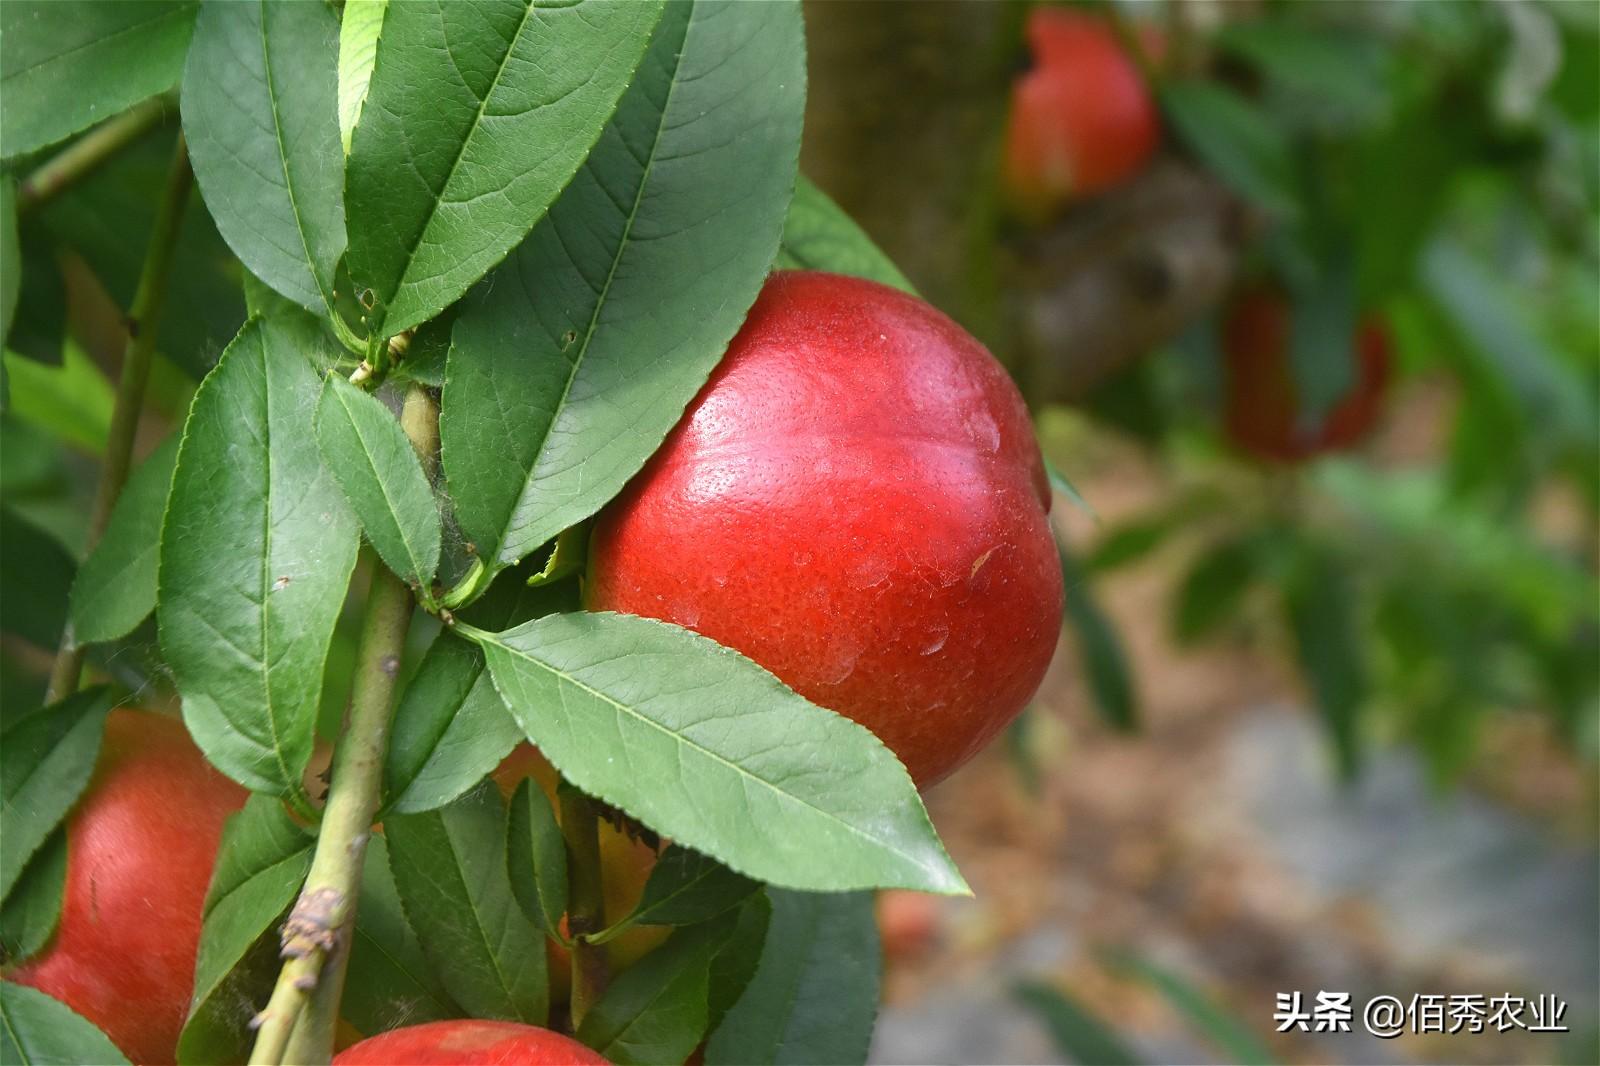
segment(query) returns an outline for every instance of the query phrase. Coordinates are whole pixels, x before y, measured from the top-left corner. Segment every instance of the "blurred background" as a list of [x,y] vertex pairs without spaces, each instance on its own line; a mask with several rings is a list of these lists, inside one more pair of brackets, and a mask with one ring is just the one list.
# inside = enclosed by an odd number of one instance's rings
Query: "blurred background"
[[[1487,0],[1028,4],[1017,0],[806,1],[810,78],[803,170],[886,250],[920,292],[986,341],[1023,387],[1058,482],[1054,515],[1067,574],[1067,618],[1057,659],[1035,703],[1004,740],[927,796],[933,817],[977,895],[960,901],[891,893],[879,899],[887,966],[874,1060],[897,1062],[1600,1062],[1600,224],[1600,3]],[[23,291],[6,355],[0,434],[0,698],[37,703],[64,612],[113,401],[110,377],[176,128],[170,106],[151,135],[22,221]],[[185,220],[161,350],[137,452],[152,450],[181,418],[195,385],[245,315],[237,270],[196,197]],[[1560,996],[1567,1034],[1507,1029],[1368,1035],[1360,1009],[1375,996]],[[1306,1010],[1321,991],[1351,994],[1352,1032],[1277,1031],[1278,995],[1300,993]],[[149,622],[128,639],[93,649],[93,665],[152,700]],[[331,652],[323,717],[331,728],[345,704],[358,617],[352,610]]]
[[[888,894],[879,903],[889,963],[876,1062],[1596,1062],[1600,959],[1596,784],[1600,509],[1600,4],[1551,2],[1180,2],[1056,4],[809,2],[810,82],[803,170],[858,220],[924,294],[985,340],[1021,383],[1060,483],[1054,512],[1070,586],[1064,641],[1043,691],[1006,740],[929,795],[933,817],[977,894],[971,901]],[[1511,1028],[1373,1037],[1362,1026],[1362,1006],[1375,995],[1561,996],[1567,1035]],[[1353,1033],[1276,1032],[1277,993],[1350,992]]]

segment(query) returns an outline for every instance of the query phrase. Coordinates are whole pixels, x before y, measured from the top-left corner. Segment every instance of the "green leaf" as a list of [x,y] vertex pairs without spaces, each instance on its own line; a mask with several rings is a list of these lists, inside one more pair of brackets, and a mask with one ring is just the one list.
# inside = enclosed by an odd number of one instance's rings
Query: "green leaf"
[[210,761],[250,789],[286,796],[300,795],[302,773],[310,758],[325,657],[345,597],[358,546],[357,528],[338,486],[322,464],[311,430],[320,383],[310,357],[324,342],[291,320],[254,319],[240,332],[196,394],[179,453],[161,541],[158,610],[161,646],[183,699],[185,722]]
[[387,809],[400,813],[416,813],[436,809],[460,796],[496,767],[522,738],[521,730],[504,706],[485,669],[483,655],[475,646],[444,631],[436,638],[402,694],[395,715],[385,769]]
[[586,524],[581,524],[562,531],[553,543],[550,551],[541,568],[527,579],[527,585],[534,587],[555,583],[582,572],[586,568],[588,559],[588,529]]
[[524,913],[554,939],[564,939],[559,927],[567,905],[567,869],[565,844],[549,799],[537,781],[527,777],[519,785],[511,800],[508,824],[507,863],[511,887]]
[[1325,258],[1312,282],[1293,286],[1289,361],[1299,419],[1308,429],[1320,426],[1330,410],[1354,389],[1357,382],[1355,351],[1357,343],[1358,317],[1355,262],[1347,245]]
[[3,356],[11,395],[6,409],[18,418],[37,426],[59,439],[95,456],[104,452],[114,403],[114,389],[97,365],[76,343],[67,343],[59,353],[54,365],[22,358],[10,350]]
[[28,862],[16,884],[0,908],[0,966],[28,959],[39,952],[50,940],[58,924],[64,893],[67,856],[67,840],[64,828],[58,826]]
[[329,3],[253,2],[205,3],[196,21],[182,92],[183,127],[194,172],[219,231],[247,268],[268,285],[309,309],[333,314],[334,269],[345,247],[342,152],[338,133],[336,55],[338,19]]
[[1386,117],[1391,105],[1390,60],[1377,34],[1325,25],[1315,25],[1306,19],[1268,18],[1230,22],[1212,37],[1216,46],[1248,61],[1262,73],[1270,88],[1284,96],[1282,113],[1293,121],[1310,124],[1335,132],[1348,132],[1352,126],[1374,125]]
[[116,504],[103,537],[80,568],[72,587],[69,615],[76,643],[84,644],[115,640],[133,631],[155,608],[160,534],[179,444],[179,434],[172,434],[144,460],[132,474]]
[[464,308],[455,328],[441,416],[442,458],[460,523],[487,563],[507,566],[601,508],[655,451],[721,357],[772,265],[793,183],[804,98],[803,39],[796,4],[701,3],[669,5],[643,63],[600,141],[549,215]]
[[1359,770],[1362,752],[1359,713],[1367,695],[1368,681],[1361,651],[1362,641],[1356,614],[1357,607],[1352,577],[1343,561],[1325,550],[1309,547],[1295,574],[1285,589],[1285,608],[1300,662],[1330,734],[1342,775],[1350,778]]
[[59,542],[15,514],[10,507],[0,507],[0,630],[20,636],[43,649],[54,649],[58,643],[66,617],[66,599],[74,577],[74,561]]
[[241,1003],[265,1003],[278,967],[276,929],[290,909],[310,869],[314,838],[291,819],[279,800],[257,794],[226,822],[204,908],[191,1011],[180,1038],[177,1055],[182,1063],[242,1062],[249,1054],[253,1036],[248,1024],[253,1012],[241,1009]]
[[543,933],[525,916],[512,895],[507,875],[505,811],[493,784],[487,781],[440,811],[389,817],[385,822],[391,870],[405,910],[425,954],[451,996],[472,1016],[544,1025],[549,1004]]
[[1293,184],[1291,150],[1286,135],[1255,104],[1231,89],[1213,82],[1171,81],[1161,90],[1162,107],[1177,134],[1220,179],[1267,211],[1290,218],[1300,211]]
[[1248,535],[1227,539],[1211,547],[1192,566],[1179,588],[1173,623],[1175,635],[1181,643],[1190,643],[1208,634],[1237,611],[1244,596],[1260,574],[1260,537]]
[[1096,1064],[1100,1066],[1137,1066],[1140,1061],[1119,1036],[1079,1005],[1052,986],[1039,982],[1025,982],[1014,989],[1015,998],[1037,1016],[1046,1026],[1060,1051],[1075,1062]]
[[[61,364],[65,339],[67,307],[65,285],[53,247],[40,236],[36,226],[18,230],[20,260],[17,270],[9,275],[17,281],[18,291],[4,340],[7,349],[35,361],[53,365]],[[12,409],[8,395],[5,409]]]
[[1154,517],[1130,521],[1108,532],[1081,561],[1081,567],[1087,575],[1094,576],[1141,561],[1162,545],[1181,525],[1171,516],[1162,514]]
[[10,157],[51,144],[173,86],[179,80],[194,21],[197,0],[148,0],[138,3],[86,0],[44,2],[9,0],[0,6],[0,138],[0,156]]
[[428,963],[415,934],[405,916],[389,865],[387,842],[376,834],[368,841],[348,973],[340,1009],[341,1016],[363,1034],[372,1035],[392,1028],[461,1016],[434,969]]
[[1281,1060],[1267,1049],[1253,1031],[1238,1018],[1220,1008],[1198,988],[1175,974],[1140,957],[1123,954],[1115,957],[1118,968],[1142,980],[1157,989],[1172,1006],[1225,1054],[1227,1060],[1246,1066],[1269,1066]]
[[1592,389],[1540,335],[1524,295],[1501,279],[1453,239],[1441,237],[1431,241],[1422,255],[1421,272],[1424,287],[1480,361],[1507,385],[1531,423],[1545,425],[1590,447],[1599,415]]
[[1072,483],[1048,458],[1044,462],[1049,484],[1053,493],[1065,496],[1086,515],[1091,518],[1099,519],[1093,508]]
[[33,988],[0,981],[0,1062],[10,1066],[71,1066],[92,1062],[98,1066],[128,1066],[128,1059],[100,1030],[64,1004]]
[[594,938],[595,942],[603,942],[636,925],[685,926],[707,921],[738,906],[761,888],[759,884],[732,871],[709,857],[674,843],[664,851],[652,869],[638,904],[631,913]]
[[705,1057],[708,1066],[865,1062],[876,1017],[882,961],[871,893],[803,893],[769,889],[771,916],[755,976],[708,1040]]
[[1136,730],[1139,718],[1134,680],[1120,636],[1091,590],[1088,577],[1074,556],[1057,539],[1057,544],[1063,575],[1064,615],[1075,634],[1096,706],[1108,724],[1120,730]]
[[868,729],[806,701],[750,660],[686,629],[638,617],[603,612],[550,615],[497,635],[456,626],[483,647],[496,687],[528,737],[573,785],[635,816],[665,836],[715,857],[748,876],[782,885],[824,890],[890,886],[949,893],[968,891],[939,841],[906,771]]
[[21,423],[8,412],[0,412],[0,492],[8,503],[61,498],[67,494],[67,473],[64,462],[64,450],[37,429]]
[[1434,233],[1442,210],[1452,202],[1447,189],[1469,164],[1471,156],[1479,150],[1487,117],[1456,108],[1452,122],[1439,122],[1441,104],[1430,96],[1412,104],[1381,129],[1360,140],[1348,196],[1361,208],[1351,216],[1360,305],[1374,308],[1414,286],[1418,256],[1428,238]]
[[9,335],[19,295],[22,266],[22,256],[17,223],[16,198],[16,182],[8,176],[0,176],[0,343]]
[[349,153],[352,135],[367,95],[388,0],[346,0],[339,29],[338,70],[338,123],[343,152]]
[[365,106],[353,136],[346,176],[346,198],[350,222],[349,272],[369,310],[367,329],[392,335],[432,317],[466,291],[527,234],[567,183],[594,143],[636,68],[661,9],[657,2],[609,3],[586,0],[557,4],[510,0],[468,4],[433,0],[393,5],[386,13]]
[[654,1064],[683,1062],[703,1039],[708,1025],[709,978],[712,961],[735,929],[731,919],[684,928],[674,933],[666,942],[615,979],[585,1016],[577,1034],[578,1039],[618,1066],[650,1066]]
[[734,929],[727,942],[713,960],[709,976],[707,1033],[714,1033],[727,1013],[743,994],[757,972],[764,947],[773,909],[765,891],[758,891],[741,905],[735,918]]
[[798,179],[785,221],[778,263],[781,268],[817,270],[866,278],[917,295],[914,287],[893,262],[849,216],[813,182],[801,175]]
[[316,420],[317,441],[326,464],[339,483],[371,543],[388,567],[418,590],[425,602],[432,599],[429,587],[438,566],[441,547],[440,513],[419,457],[394,415],[378,400],[336,373],[329,373],[324,382]]
[[[402,693],[393,723],[385,770],[386,808],[410,814],[441,807],[464,793],[498,765],[522,738],[522,729],[509,714],[487,674],[481,652],[473,644],[446,632],[437,637]],[[456,616],[463,622],[500,629],[556,610],[577,610],[576,582],[555,586],[528,587],[521,579],[532,567],[528,565],[491,586],[487,593]]]
[[90,780],[99,751],[104,721],[113,701],[107,689],[98,688],[79,693],[60,702],[16,718],[8,716],[0,736],[0,837],[6,844],[0,851],[0,899],[8,895],[27,863],[74,806]]

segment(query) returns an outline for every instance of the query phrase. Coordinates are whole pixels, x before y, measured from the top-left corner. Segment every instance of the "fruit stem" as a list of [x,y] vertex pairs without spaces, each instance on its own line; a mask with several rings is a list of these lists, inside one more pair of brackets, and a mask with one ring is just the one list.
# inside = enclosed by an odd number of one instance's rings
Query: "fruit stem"
[[[91,552],[103,535],[116,502],[128,478],[134,444],[183,215],[193,181],[184,138],[179,133],[171,167],[158,209],[137,287],[126,321],[127,337],[106,445],[105,458],[87,526],[84,551]],[[81,680],[85,649],[75,641],[70,620],[62,634],[47,690],[46,705],[76,693]]]
[[173,101],[164,94],[149,99],[106,121],[80,138],[20,181],[17,190],[17,209],[20,213],[39,208],[86,176],[159,123],[171,109]]
[[560,823],[568,854],[569,893],[568,898],[568,928],[572,937],[571,958],[571,996],[570,1009],[572,1028],[577,1030],[588,1010],[604,992],[609,978],[606,949],[587,938],[606,929],[606,920],[598,830],[598,812],[594,801],[564,782],[558,791]]
[[[380,563],[375,562],[361,635],[350,708],[333,752],[329,790],[310,872],[283,934],[285,962],[267,1006],[261,1014],[251,1064],[327,1063],[330,1059],[365,852],[381,797],[381,785],[395,692],[414,602],[411,590],[402,579]],[[437,405],[424,387],[414,385],[408,392],[400,422],[426,464],[437,448]]]

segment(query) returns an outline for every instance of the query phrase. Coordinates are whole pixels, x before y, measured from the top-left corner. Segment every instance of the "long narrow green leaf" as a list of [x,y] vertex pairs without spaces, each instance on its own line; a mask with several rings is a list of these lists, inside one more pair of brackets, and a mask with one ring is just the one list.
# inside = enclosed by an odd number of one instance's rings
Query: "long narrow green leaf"
[[180,439],[174,433],[135,469],[117,502],[103,536],[78,571],[72,587],[69,615],[76,641],[85,644],[119,639],[134,630],[155,608],[160,534]]
[[1280,216],[1293,217],[1300,211],[1294,182],[1292,160],[1288,137],[1254,102],[1218,83],[1190,80],[1169,82],[1160,95],[1163,110],[1179,136],[1224,182],[1262,207]]
[[715,1033],[728,1012],[743,995],[758,971],[774,908],[765,889],[748,898],[740,907],[735,917],[734,929],[728,941],[713,960],[709,976],[707,1033]]
[[370,542],[388,567],[418,590],[425,603],[432,601],[428,588],[438,567],[441,548],[441,521],[432,490],[417,453],[394,415],[377,399],[353,385],[338,373],[330,373],[324,382],[316,420],[316,438],[326,464],[339,483]]
[[138,3],[115,3],[104,0],[8,0],[0,6],[0,156],[9,157],[40,148],[114,115],[141,100],[172,87],[179,79],[194,23],[197,0],[144,0]]
[[1353,577],[1342,559],[1320,547],[1308,547],[1291,582],[1285,587],[1284,606],[1300,662],[1332,740],[1342,776],[1353,777],[1361,767],[1363,751],[1360,711],[1367,696],[1368,680],[1357,616],[1358,605]]
[[800,697],[750,660],[686,629],[638,617],[603,612],[549,615],[498,635],[456,626],[483,647],[497,689],[529,737],[572,784],[640,818],[653,829],[759,880],[818,891],[895,885],[949,894],[968,890],[941,845],[905,769],[869,731]]
[[664,944],[617,978],[586,1014],[577,1036],[617,1066],[647,1066],[684,1061],[704,1037],[709,1020],[708,1008],[710,971],[713,960],[736,928],[731,918],[679,930]]
[[249,270],[277,291],[313,311],[333,313],[334,269],[345,247],[341,146],[338,131],[335,44],[340,26],[331,6],[324,3],[245,2],[206,3],[199,14],[186,68],[182,104],[184,130],[195,175],[222,236]]
[[1025,982],[1016,988],[1014,994],[1017,1000],[1038,1016],[1047,1028],[1059,1049],[1076,1062],[1098,1066],[1137,1066],[1142,1061],[1130,1050],[1122,1039],[1102,1022],[1054,987],[1038,982]]
[[1244,1066],[1270,1066],[1280,1060],[1242,1020],[1223,1009],[1197,987],[1173,973],[1140,957],[1124,954],[1114,957],[1114,961],[1123,969],[1156,988],[1178,1012],[1186,1018],[1231,1061]]
[[385,783],[388,809],[403,813],[416,813],[441,807],[467,791],[503,760],[522,737],[520,728],[506,709],[486,671],[482,654],[475,646],[447,632],[437,636],[401,696],[394,718],[391,742],[386,756]]
[[799,9],[791,2],[763,4],[702,2],[669,4],[642,65],[598,144],[549,215],[465,307],[455,327],[441,417],[443,461],[459,521],[487,563],[508,566],[606,504],[655,451],[725,351],[773,262],[794,178],[804,100],[803,36]]
[[525,914],[554,939],[562,937],[560,924],[567,908],[568,875],[565,846],[551,803],[540,784],[530,777],[520,783],[511,801],[508,823],[507,863],[512,890]]
[[278,964],[276,927],[289,909],[310,868],[314,838],[294,822],[276,799],[255,795],[226,823],[203,912],[202,932],[196,961],[193,1005],[179,1041],[179,1059],[184,1062],[239,1062],[248,1055],[252,1038],[249,1013],[239,1010],[239,1002],[261,1001],[269,992]]
[[768,890],[772,911],[755,975],[707,1042],[705,1060],[708,1066],[762,1066],[817,1063],[865,1063],[877,1011],[882,961],[871,893],[827,894]]
[[91,1023],[62,1003],[33,988],[0,981],[0,1063],[22,1066],[53,1066],[57,1064],[93,1063],[99,1066],[128,1066],[128,1060],[114,1044]]
[[389,864],[387,844],[383,836],[374,836],[369,842],[363,872],[348,974],[340,1010],[341,1016],[362,1033],[371,1034],[402,1026],[461,1016],[462,1012],[451,1000],[434,968],[429,965],[419,942],[406,917]]
[[1091,590],[1088,577],[1075,556],[1057,538],[1057,544],[1063,575],[1064,617],[1076,637],[1095,703],[1107,723],[1119,729],[1133,730],[1138,727],[1138,707],[1133,675],[1119,634]]
[[388,0],[346,0],[340,22],[338,64],[338,122],[343,151],[349,153],[352,136],[367,95]]
[[17,882],[0,907],[0,955],[8,964],[28,959],[44,948],[58,925],[64,895],[67,854],[67,841],[64,827],[58,827],[28,862]]
[[813,182],[800,175],[785,221],[778,264],[782,268],[819,270],[867,278],[915,295],[915,288],[894,263],[848,215]]
[[472,1016],[543,1025],[549,1004],[544,937],[514,901],[508,880],[506,857],[506,814],[493,784],[486,782],[445,808],[420,814],[390,816],[385,823],[391,871],[405,910],[423,950],[448,992]]
[[637,66],[661,9],[657,2],[490,0],[473,4],[418,0],[392,5],[386,13],[361,119],[354,132],[345,179],[350,219],[349,272],[368,309],[367,328],[392,334],[431,318],[463,293],[522,239],[571,179],[609,117]]
[[324,663],[359,545],[356,525],[338,485],[324,467],[312,433],[320,382],[311,358],[324,342],[307,328],[287,319],[254,319],[240,332],[197,394],[186,425],[164,523],[158,575],[160,643],[183,699],[185,722],[210,761],[249,789],[287,796],[301,793],[303,771],[310,758]]
[[0,736],[0,840],[0,899],[9,893],[29,860],[66,816],[89,782],[99,751],[104,721],[113,701],[108,691],[100,688],[81,692],[58,703],[15,719],[9,717]]
[[738,906],[760,889],[760,884],[732,871],[709,857],[674,843],[663,852],[652,869],[639,901],[631,913],[615,921],[605,936],[595,940],[608,940],[634,925],[691,925],[715,918]]

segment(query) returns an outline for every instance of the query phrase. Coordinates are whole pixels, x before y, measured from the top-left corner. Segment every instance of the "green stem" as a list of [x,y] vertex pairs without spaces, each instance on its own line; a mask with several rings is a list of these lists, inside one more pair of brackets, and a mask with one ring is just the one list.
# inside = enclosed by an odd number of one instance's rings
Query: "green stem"
[[569,884],[568,907],[568,929],[571,936],[571,1021],[574,1031],[580,1026],[588,1010],[603,993],[609,978],[606,949],[586,938],[604,930],[606,925],[601,859],[599,848],[597,807],[590,798],[564,783],[558,791],[561,830],[567,846]]
[[[266,1009],[261,1013],[251,1063],[326,1063],[330,1059],[365,852],[381,797],[382,774],[397,680],[414,603],[410,587],[389,569],[376,563],[369,591],[350,709],[333,755],[329,790],[311,869],[284,934],[284,964]],[[437,407],[425,388],[414,385],[408,394],[401,422],[417,451],[430,462],[437,445]]]
[[[85,552],[91,551],[101,538],[129,474],[133,448],[184,211],[193,182],[184,137],[179,134],[166,186],[157,213],[141,273],[126,323],[128,333],[107,441],[105,459],[90,515],[85,541]],[[69,622],[63,633],[45,698],[49,704],[75,693],[80,683],[85,649],[77,644]]]
[[133,107],[93,129],[23,179],[17,188],[17,209],[19,213],[38,208],[83,178],[159,123],[172,110],[172,102],[167,96],[156,96]]

